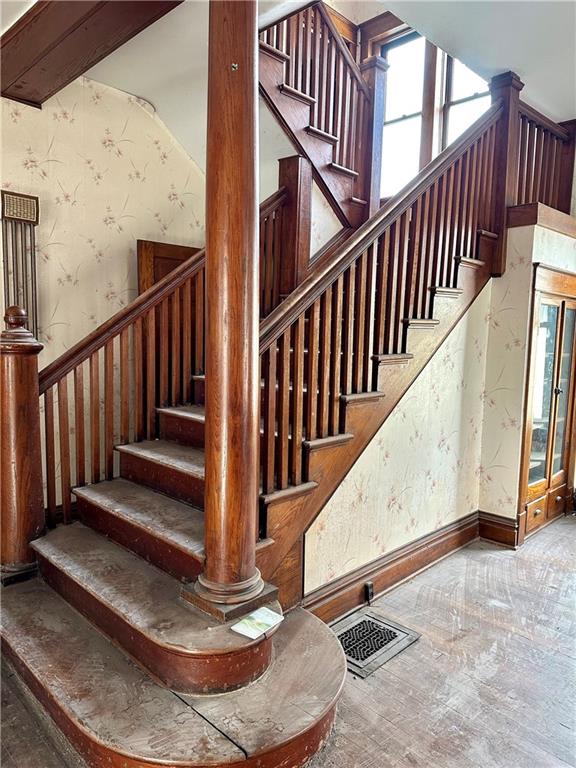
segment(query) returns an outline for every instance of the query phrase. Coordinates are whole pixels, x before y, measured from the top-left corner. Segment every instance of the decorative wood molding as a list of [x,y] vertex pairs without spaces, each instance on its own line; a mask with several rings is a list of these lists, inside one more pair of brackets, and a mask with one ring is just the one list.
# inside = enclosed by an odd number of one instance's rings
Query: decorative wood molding
[[572,298],[576,297],[576,274],[540,263],[535,263],[534,266],[535,273],[534,278],[534,290],[549,293],[553,293],[568,298]]
[[507,228],[537,225],[560,233],[576,239],[576,218],[556,209],[540,203],[533,203],[529,204],[509,207],[507,213]]
[[511,518],[482,511],[478,511],[479,534],[480,538],[495,542],[507,546],[515,548],[519,545],[519,522],[517,518]]
[[118,0],[104,2],[59,0],[36,2],[0,39],[0,63],[2,96],[38,107],[45,101],[151,24],[178,5],[183,0],[149,0],[139,2]]
[[342,616],[346,613],[365,603],[364,585],[368,582],[372,582],[376,596],[445,556],[466,545],[478,537],[478,513],[475,512],[434,532],[426,535],[353,571],[306,595],[303,602],[304,607],[326,622]]

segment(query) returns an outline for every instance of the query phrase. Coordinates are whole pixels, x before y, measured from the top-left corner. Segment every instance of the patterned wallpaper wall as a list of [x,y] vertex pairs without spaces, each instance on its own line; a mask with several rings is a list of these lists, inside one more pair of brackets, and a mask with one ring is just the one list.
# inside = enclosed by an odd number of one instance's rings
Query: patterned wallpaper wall
[[511,228],[508,233],[507,268],[503,277],[493,281],[492,300],[488,319],[489,325],[488,358],[483,396],[485,405],[482,456],[482,469],[480,475],[480,510],[509,517],[515,517],[518,509],[519,479],[529,332],[531,317],[531,290],[533,275],[533,263],[540,262],[576,273],[576,240],[543,227],[530,227]]
[[383,425],[307,533],[305,543],[305,592],[310,591],[380,556],[478,509],[479,475],[481,468],[481,450],[484,378],[491,288],[488,284]]
[[2,164],[0,179],[2,188],[40,196],[40,223],[37,229],[40,340],[46,345],[39,364],[47,364],[134,298],[136,291],[136,238],[159,240],[190,245],[204,245],[204,175],[175,140],[145,101],[82,77],[44,104],[42,111],[2,98]]

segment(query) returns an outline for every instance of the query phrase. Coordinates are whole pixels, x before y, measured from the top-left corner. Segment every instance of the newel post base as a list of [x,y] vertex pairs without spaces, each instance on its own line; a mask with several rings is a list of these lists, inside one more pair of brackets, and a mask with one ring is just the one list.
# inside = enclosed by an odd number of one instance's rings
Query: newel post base
[[252,586],[244,583],[229,585],[237,589],[225,590],[221,584],[209,582],[201,575],[195,583],[182,588],[181,593],[182,598],[203,612],[223,623],[245,616],[260,607],[278,601],[278,589],[273,585],[263,582],[257,569]]
[[499,237],[495,255],[492,265],[492,275],[497,276],[504,274],[506,265],[507,229],[507,208],[517,202],[518,171],[519,161],[519,110],[520,92],[525,85],[514,72],[507,72],[491,78],[490,87],[492,102],[502,99],[504,110],[496,128],[494,202],[494,231]]
[[6,328],[0,336],[0,410],[2,414],[0,448],[0,518],[1,532],[0,555],[0,576],[3,584],[28,576],[35,571],[35,558],[28,544],[41,534],[45,526],[42,481],[39,396],[38,379],[38,355],[43,347],[27,328],[28,317],[24,309],[15,306],[7,308],[5,318]]

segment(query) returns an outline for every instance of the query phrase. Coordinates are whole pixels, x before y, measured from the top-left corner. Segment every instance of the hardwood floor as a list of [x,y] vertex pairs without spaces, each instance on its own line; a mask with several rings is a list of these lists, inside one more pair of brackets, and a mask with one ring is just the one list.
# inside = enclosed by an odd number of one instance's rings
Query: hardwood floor
[[335,734],[324,751],[310,764],[311,768],[563,768],[576,765],[576,518],[571,516],[558,520],[529,540],[516,552],[477,541],[388,593],[373,604],[376,611],[421,633],[421,639],[363,681],[349,675],[335,725]]
[[[565,517],[545,528],[516,552],[478,541],[389,592],[375,603],[373,609],[421,633],[421,639],[364,681],[349,675],[337,718],[335,733],[325,750],[310,763],[310,768],[565,768],[576,764],[576,517]],[[2,687],[2,768],[35,768],[76,767],[50,729],[48,736],[37,725],[37,714],[24,699],[8,669],[4,669]]]

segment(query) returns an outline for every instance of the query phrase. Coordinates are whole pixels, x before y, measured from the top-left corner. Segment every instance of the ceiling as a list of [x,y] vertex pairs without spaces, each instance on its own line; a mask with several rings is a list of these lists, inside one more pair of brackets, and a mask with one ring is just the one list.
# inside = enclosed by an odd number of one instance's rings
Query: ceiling
[[[370,18],[386,9],[390,10],[442,48],[460,59],[485,78],[510,69],[518,73],[527,85],[523,93],[525,100],[555,120],[576,118],[576,2],[528,0],[461,0],[457,2],[434,0],[327,0],[330,4],[356,22]],[[207,0],[187,0],[87,72],[89,77],[141,97],[153,104],[159,115],[194,159],[204,168],[207,66],[208,6]],[[305,0],[265,0],[259,4],[260,24],[264,25],[305,4]],[[1,29],[6,29],[32,2],[17,0],[1,0]]]

